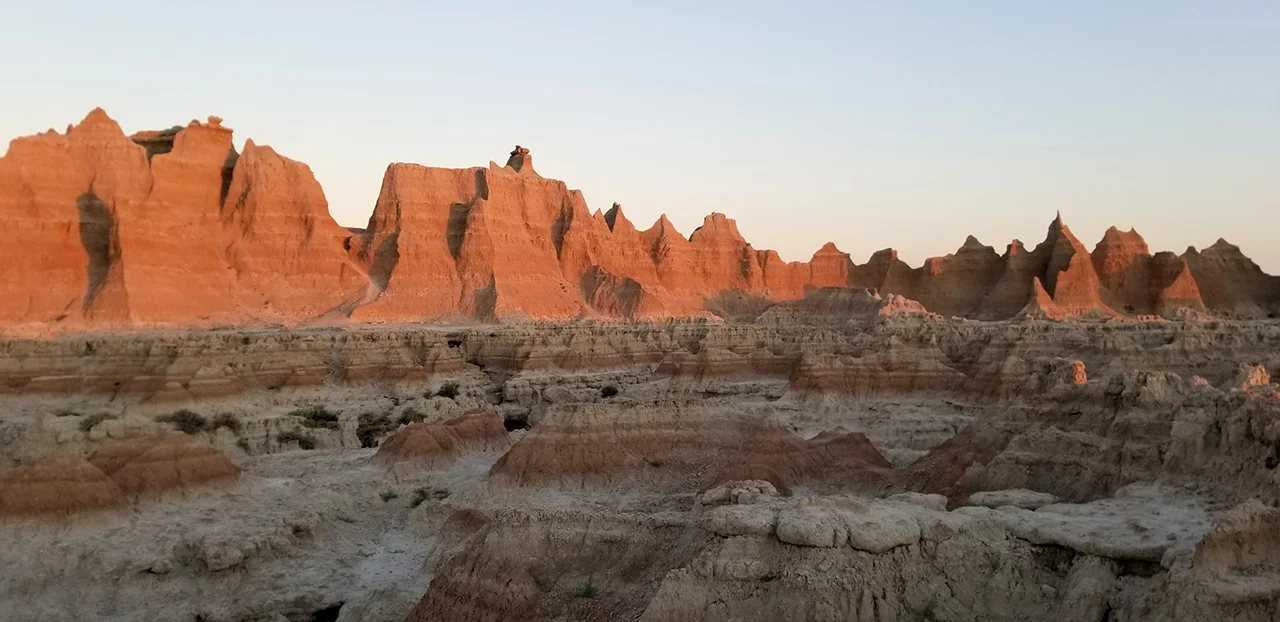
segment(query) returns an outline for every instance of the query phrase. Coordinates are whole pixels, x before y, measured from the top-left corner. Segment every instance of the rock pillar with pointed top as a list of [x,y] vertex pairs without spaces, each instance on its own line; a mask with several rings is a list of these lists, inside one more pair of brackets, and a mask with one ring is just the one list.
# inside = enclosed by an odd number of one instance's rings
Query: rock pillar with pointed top
[[528,148],[517,145],[510,153],[506,166],[521,174],[537,176],[533,166],[533,161]]

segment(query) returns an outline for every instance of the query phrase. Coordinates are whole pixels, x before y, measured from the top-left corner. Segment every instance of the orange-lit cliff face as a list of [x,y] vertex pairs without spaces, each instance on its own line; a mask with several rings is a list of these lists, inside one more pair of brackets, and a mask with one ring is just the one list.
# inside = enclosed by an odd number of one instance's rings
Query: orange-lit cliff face
[[1188,311],[1260,317],[1280,311],[1280,279],[1264,273],[1236,247],[1222,241],[1202,251],[1152,254],[1136,231],[1109,230],[1091,254],[1058,217],[1031,251],[1015,239],[1001,254],[970,236],[956,252],[911,268],[887,248],[860,266],[829,242],[807,262],[783,262],[775,251],[756,249],[742,237],[732,219],[714,212],[687,238],[664,217],[642,232],[615,206],[607,212],[591,211],[581,193],[535,172],[529,149],[516,148],[505,166],[448,169],[397,163],[388,166],[367,230],[355,236],[332,220],[322,190],[307,166],[247,140],[242,154],[233,149],[232,131],[215,118],[168,130],[127,135],[99,108],[64,133],[50,132],[14,140],[0,163],[0,213],[11,241],[0,268],[0,325],[44,325],[56,330],[121,327],[295,324],[313,321],[402,322],[465,319],[612,317],[628,319],[720,315],[732,299],[761,304],[798,299],[822,287],[865,288],[912,298],[934,313],[992,320],[1013,318],[1031,307],[1055,317],[1174,315]]

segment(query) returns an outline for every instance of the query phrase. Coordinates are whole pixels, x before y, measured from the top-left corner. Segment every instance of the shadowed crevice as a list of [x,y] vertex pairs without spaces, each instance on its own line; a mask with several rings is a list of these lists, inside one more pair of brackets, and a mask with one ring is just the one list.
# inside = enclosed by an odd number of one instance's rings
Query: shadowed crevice
[[102,290],[113,264],[119,260],[120,252],[115,220],[107,205],[94,192],[87,192],[76,198],[79,220],[80,240],[88,258],[87,269],[88,285],[83,299],[82,308],[87,310]]
[[605,212],[604,217],[606,223],[611,232],[615,229],[615,225],[618,214],[621,212],[621,206],[619,203],[615,202],[607,212]]
[[[222,180],[218,205],[220,210],[225,204],[233,178],[234,168],[239,156],[233,145],[229,150],[221,172]],[[242,202],[245,197],[241,197]]]
[[476,172],[476,179],[475,183],[476,187],[476,198],[488,201],[489,197],[489,190],[487,182],[487,171],[483,169],[478,169]]
[[450,209],[446,232],[446,240],[449,251],[454,260],[458,259],[466,233],[466,226],[474,200],[466,203],[452,203]]
[[371,281],[379,290],[385,290],[388,285],[399,259],[398,244],[399,230],[383,239],[379,244],[374,253],[374,260],[369,267],[368,274]]
[[494,321],[496,318],[496,306],[497,300],[496,281],[496,277],[491,275],[489,284],[486,288],[477,289],[473,291],[475,312],[477,318],[483,321]]
[[481,169],[475,172],[475,193],[471,200],[464,203],[451,203],[446,229],[446,243],[452,257],[456,261],[459,257],[462,245],[465,240],[467,226],[471,211],[478,201],[487,201],[489,197],[489,190],[485,170]]
[[558,218],[552,223],[550,234],[556,253],[558,259],[561,257],[564,239],[565,235],[573,220],[573,212],[572,205],[567,202],[562,206]]

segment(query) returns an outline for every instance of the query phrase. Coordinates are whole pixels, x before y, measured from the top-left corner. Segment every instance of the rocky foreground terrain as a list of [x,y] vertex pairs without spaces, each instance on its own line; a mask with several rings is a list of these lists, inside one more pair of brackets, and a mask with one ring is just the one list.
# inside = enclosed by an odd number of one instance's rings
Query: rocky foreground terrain
[[802,263],[752,248],[719,213],[686,239],[664,218],[640,232],[619,209],[589,211],[582,194],[535,173],[528,149],[516,147],[506,165],[454,170],[392,163],[366,229],[339,228],[308,168],[250,140],[238,152],[220,119],[128,136],[99,109],[76,126],[13,141],[0,164],[0,214],[13,241],[0,259],[0,614],[5,620],[395,621],[476,620],[1277,620],[1280,607],[1280,283],[1223,240],[1201,251],[1151,253],[1137,233],[1111,229],[1090,253],[1058,217],[1034,249],[1013,241],[1002,254],[970,237],[958,251],[912,269],[885,249],[861,266],[830,244]]
[[996,322],[876,314],[859,295],[802,312],[774,307],[752,324],[708,321],[534,323],[450,328],[425,326],[88,334],[0,341],[0,518],[1,609],[13,620],[617,620],[1274,620],[1280,612],[1280,384],[1280,323],[1264,321],[1066,322],[1031,319]]

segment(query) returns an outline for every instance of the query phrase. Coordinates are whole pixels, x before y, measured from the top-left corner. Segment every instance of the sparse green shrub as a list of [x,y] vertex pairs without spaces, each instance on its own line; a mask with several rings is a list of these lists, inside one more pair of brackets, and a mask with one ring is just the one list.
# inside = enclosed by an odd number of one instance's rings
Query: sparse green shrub
[[360,415],[358,420],[357,435],[362,447],[376,447],[382,436],[396,428],[396,426],[387,414],[367,412]]
[[573,593],[575,597],[582,598],[594,598],[598,592],[598,590],[594,583],[592,578],[588,577],[584,582],[575,588]]
[[70,409],[63,408],[65,409],[60,409],[54,412],[55,416],[60,417],[78,417],[84,415],[81,412]]
[[417,488],[414,493],[410,503],[410,507],[417,507],[427,500],[439,501],[449,497],[451,493],[447,489],[429,488]]
[[209,423],[207,419],[201,415],[190,410],[184,409],[156,417],[157,422],[172,424],[173,428],[189,435],[194,435],[209,429]]
[[282,431],[277,437],[277,441],[282,444],[295,441],[302,450],[311,450],[316,448],[316,439],[311,434],[298,431],[299,430]]
[[443,398],[454,399],[459,395],[459,385],[455,382],[446,382],[437,390],[436,395]]
[[602,397],[607,399],[618,395],[619,391],[616,386],[609,385],[602,388],[600,392]]
[[243,427],[242,423],[236,415],[231,413],[220,413],[213,418],[211,425],[212,431],[224,427],[228,428],[231,432],[237,436],[241,434]]
[[100,423],[104,421],[117,419],[117,416],[106,413],[99,413],[85,417],[79,423],[79,428],[82,432],[87,433]]
[[425,414],[413,407],[409,407],[404,410],[396,421],[397,425],[407,425],[413,423],[419,422],[425,419]]
[[338,419],[339,413],[328,410],[325,406],[310,406],[293,410],[289,414],[292,416],[301,418],[302,425],[309,428],[318,429],[338,429],[340,426]]
[[396,492],[389,490],[384,490],[379,495],[381,499],[384,503],[395,499],[399,496]]

